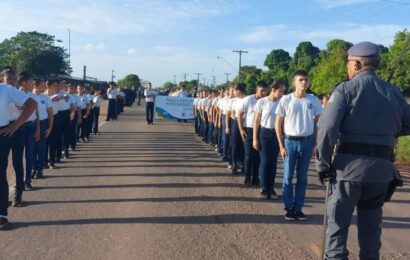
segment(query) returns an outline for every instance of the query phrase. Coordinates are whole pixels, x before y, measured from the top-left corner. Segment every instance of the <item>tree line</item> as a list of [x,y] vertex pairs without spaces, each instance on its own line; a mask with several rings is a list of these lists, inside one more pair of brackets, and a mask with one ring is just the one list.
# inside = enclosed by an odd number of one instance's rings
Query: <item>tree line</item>
[[[337,83],[347,79],[346,59],[348,55],[347,51],[353,44],[347,41],[340,39],[332,39],[327,44],[325,49],[321,50],[308,41],[299,43],[292,58],[287,51],[280,49],[273,49],[266,57],[264,64],[267,68],[267,70],[260,69],[253,65],[243,66],[241,70],[241,82],[245,84],[248,93],[253,93],[256,87],[257,82],[262,80],[269,83],[275,80],[284,80],[291,87],[291,79],[294,72],[301,69],[308,72],[311,80],[311,91],[318,95],[326,95],[330,93]],[[386,80],[399,56],[402,50],[407,37],[409,37],[410,33],[405,30],[396,33],[393,44],[389,48],[379,44],[381,52],[381,62],[380,67],[377,72],[382,79]],[[402,59],[398,68],[393,75],[391,82],[402,90],[405,95],[410,96],[410,48]],[[195,88],[197,84],[196,80],[186,82],[182,82],[190,89]],[[164,84],[164,88],[170,88],[177,87],[169,81]],[[234,83],[238,81],[238,76],[231,82]],[[227,84],[223,84],[216,87],[219,88]],[[210,87],[208,86],[200,85],[200,87]]]

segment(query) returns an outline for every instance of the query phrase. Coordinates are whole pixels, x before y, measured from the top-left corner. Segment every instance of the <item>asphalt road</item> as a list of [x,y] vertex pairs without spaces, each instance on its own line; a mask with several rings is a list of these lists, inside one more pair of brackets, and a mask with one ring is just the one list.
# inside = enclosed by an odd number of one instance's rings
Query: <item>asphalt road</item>
[[[143,107],[131,107],[115,122],[106,122],[101,128],[103,135],[93,137],[90,143],[80,145],[78,151],[58,169],[45,171],[46,178],[33,182],[37,190],[24,193],[25,207],[10,209],[11,230],[0,232],[0,259],[310,259],[319,259],[324,189],[317,182],[313,172],[310,173],[305,212],[310,217],[308,221],[291,223],[283,221],[283,209],[280,201],[264,201],[258,198],[258,189],[243,187],[243,176],[232,176],[211,147],[202,143],[193,133],[192,124],[156,120],[155,125],[147,126],[144,120]],[[385,218],[383,234],[383,259],[409,259],[410,235],[409,184],[404,187],[385,208]],[[354,260],[357,255],[356,228],[352,226],[349,245]],[[280,191],[280,173],[276,190]]]

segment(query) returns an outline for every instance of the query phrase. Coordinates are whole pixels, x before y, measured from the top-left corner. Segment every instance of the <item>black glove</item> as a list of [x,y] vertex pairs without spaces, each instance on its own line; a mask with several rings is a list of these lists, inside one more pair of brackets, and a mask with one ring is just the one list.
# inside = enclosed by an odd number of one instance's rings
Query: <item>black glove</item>
[[336,181],[336,172],[335,172],[332,170],[329,171],[321,172],[316,173],[318,174],[318,179],[321,184],[324,185],[324,183],[326,180],[332,183]]

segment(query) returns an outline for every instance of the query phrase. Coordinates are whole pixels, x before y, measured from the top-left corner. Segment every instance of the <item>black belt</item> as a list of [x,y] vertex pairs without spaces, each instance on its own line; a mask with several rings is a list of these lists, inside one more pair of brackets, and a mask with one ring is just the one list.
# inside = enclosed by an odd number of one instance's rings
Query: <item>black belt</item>
[[392,147],[384,145],[371,144],[351,143],[340,143],[337,147],[337,153],[352,154],[357,155],[361,155],[380,158],[393,161],[394,159],[394,150]]
[[314,135],[304,136],[292,136],[286,135],[286,139],[292,140],[295,141],[301,141],[310,140],[313,136]]

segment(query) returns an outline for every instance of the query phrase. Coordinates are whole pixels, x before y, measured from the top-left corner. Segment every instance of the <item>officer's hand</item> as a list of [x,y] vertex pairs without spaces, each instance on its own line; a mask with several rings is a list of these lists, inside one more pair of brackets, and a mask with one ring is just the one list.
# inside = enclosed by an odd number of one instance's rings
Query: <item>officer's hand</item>
[[11,137],[17,130],[18,128],[14,125],[16,124],[12,124],[7,127],[1,130],[0,131],[0,135],[7,136]]
[[34,135],[35,141],[35,142],[39,142],[40,140],[40,130],[41,129],[37,128]]
[[52,129],[50,126],[45,132],[45,138],[48,138],[50,135],[52,131]]
[[253,148],[257,151],[261,150],[260,149],[259,141],[257,140],[253,140]]
[[280,153],[283,160],[287,157],[288,153],[287,155],[287,151],[285,147],[281,146],[280,149]]
[[325,181],[330,181],[328,182],[333,183],[336,179],[336,173],[333,171],[327,171],[325,172],[319,172],[317,173],[319,182],[320,182],[323,186]]

